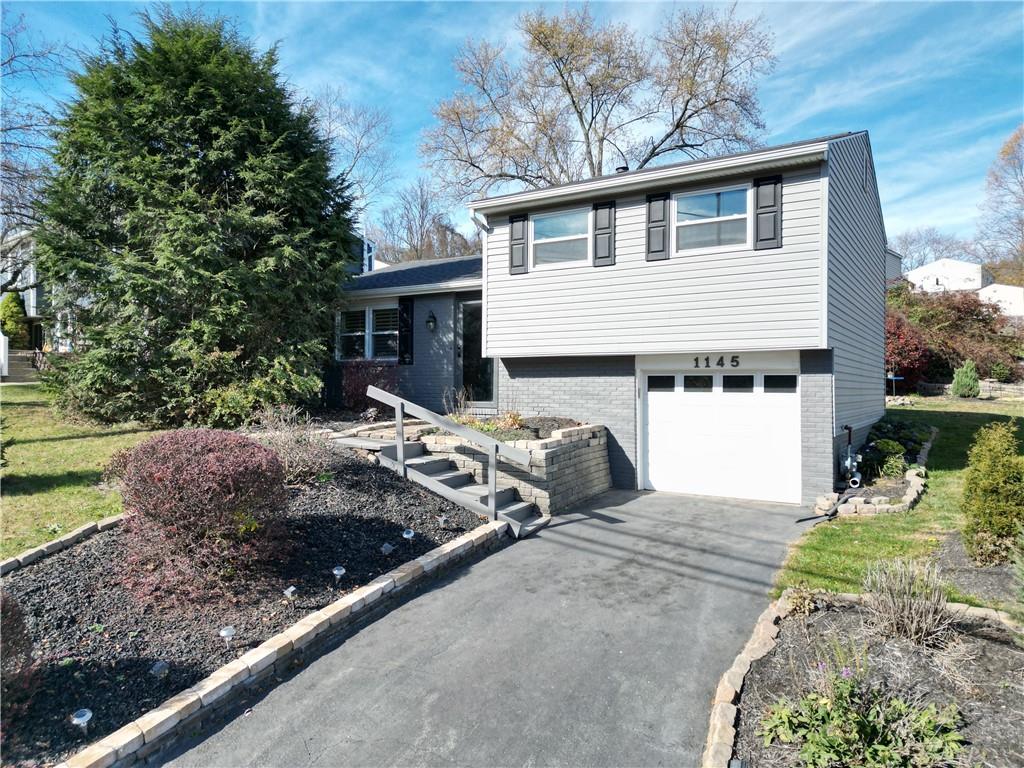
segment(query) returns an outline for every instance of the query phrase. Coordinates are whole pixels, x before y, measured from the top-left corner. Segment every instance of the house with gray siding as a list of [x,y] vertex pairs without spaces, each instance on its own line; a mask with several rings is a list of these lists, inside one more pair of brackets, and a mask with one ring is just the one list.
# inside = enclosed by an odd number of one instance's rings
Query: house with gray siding
[[840,464],[849,440],[857,446],[884,411],[884,300],[887,247],[868,134],[860,132],[612,175],[473,201],[469,209],[483,236],[482,258],[394,266],[355,279],[348,312],[339,320],[338,358],[351,364],[384,363],[381,381],[429,408],[443,407],[447,392],[465,390],[469,404],[481,411],[566,416],[607,426],[613,483],[620,487],[805,504],[840,481]]

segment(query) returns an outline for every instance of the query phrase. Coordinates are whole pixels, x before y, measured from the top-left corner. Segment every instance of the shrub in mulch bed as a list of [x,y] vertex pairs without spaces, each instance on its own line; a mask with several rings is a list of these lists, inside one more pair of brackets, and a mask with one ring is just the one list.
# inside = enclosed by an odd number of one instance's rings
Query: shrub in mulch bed
[[119,484],[125,511],[123,525],[127,543],[127,581],[141,595],[162,593],[194,598],[225,588],[232,581],[252,576],[290,542],[279,522],[287,497],[284,483],[286,470],[276,452],[236,432],[206,429],[181,429],[160,434],[114,456],[107,474]]
[[1015,538],[1024,527],[1024,459],[1020,455],[1016,432],[1016,421],[991,423],[980,428],[970,449],[961,505],[961,509],[967,521],[964,531],[964,541],[968,551],[978,564],[991,564],[1009,561]]
[[[119,527],[92,536],[69,549],[44,558],[3,578],[3,588],[21,603],[40,667],[38,690],[25,711],[5,723],[4,763],[53,764],[142,714],[303,617],[387,571],[482,524],[480,517],[401,479],[392,472],[338,452],[331,481],[290,489],[281,522],[292,547],[274,552],[259,578],[232,580],[221,594],[212,593],[191,601],[154,601],[141,598],[124,586],[125,554],[129,532]],[[88,739],[69,723],[69,713],[86,706],[94,712]],[[227,624],[237,629],[230,650],[217,633]],[[168,675],[161,680],[149,672],[157,660],[169,663]],[[330,570],[340,564],[348,570],[337,588]],[[298,587],[294,606],[288,604],[281,591],[290,586]],[[406,527],[416,531],[411,542],[401,538]],[[380,551],[384,542],[395,548],[388,556]]]
[[949,630],[928,645],[880,632],[876,620],[866,608],[817,600],[817,608],[806,616],[795,612],[781,622],[775,650],[752,664],[742,690],[735,755],[756,768],[788,768],[798,766],[913,766],[1024,765],[1024,719],[1021,714],[1024,650],[1015,644],[1012,631],[967,619],[956,619]]

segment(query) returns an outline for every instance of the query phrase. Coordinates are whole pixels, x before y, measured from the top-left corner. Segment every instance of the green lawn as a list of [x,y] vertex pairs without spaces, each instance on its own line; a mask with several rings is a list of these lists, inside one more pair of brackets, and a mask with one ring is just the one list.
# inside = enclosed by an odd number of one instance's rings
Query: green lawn
[[[957,400],[935,397],[918,399],[913,407],[891,409],[900,417],[938,427],[940,432],[930,453],[928,487],[918,506],[908,513],[865,518],[840,518],[834,522],[817,524],[803,536],[791,552],[776,582],[776,595],[785,588],[803,583],[810,587],[842,592],[859,592],[866,567],[873,562],[885,558],[924,558],[939,544],[942,533],[959,528],[963,522],[959,508],[968,450],[977,429],[990,421],[1007,419],[1012,416],[1024,417],[1024,403],[1009,401]],[[951,592],[951,597],[978,604],[985,604],[969,596]],[[1024,423],[1018,423],[1018,435],[1024,438]]]
[[104,466],[117,450],[134,445],[153,432],[134,425],[104,427],[88,424],[72,424],[62,420],[51,408],[39,385],[1,385],[0,406],[4,419],[7,466],[0,471],[0,505],[2,509],[2,539],[0,543],[0,557],[5,558],[68,532],[81,525],[120,512],[119,494],[98,487]]

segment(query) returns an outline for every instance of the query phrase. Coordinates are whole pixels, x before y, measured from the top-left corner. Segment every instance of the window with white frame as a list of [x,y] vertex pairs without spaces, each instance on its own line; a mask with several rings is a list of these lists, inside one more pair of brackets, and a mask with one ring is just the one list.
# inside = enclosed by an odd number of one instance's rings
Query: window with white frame
[[748,186],[717,190],[678,194],[674,196],[675,210],[675,250],[679,252],[688,250],[748,244]]
[[590,207],[570,210],[531,215],[531,247],[532,259],[534,267],[555,266],[575,262],[585,262],[590,260]]
[[341,312],[340,335],[340,353],[342,359],[392,359],[398,357],[399,320],[397,307],[385,307]]

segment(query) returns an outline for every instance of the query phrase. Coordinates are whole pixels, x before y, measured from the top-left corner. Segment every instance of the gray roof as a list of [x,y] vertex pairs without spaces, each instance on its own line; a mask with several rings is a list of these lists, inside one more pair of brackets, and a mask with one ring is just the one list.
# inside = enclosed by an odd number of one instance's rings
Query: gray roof
[[397,289],[472,280],[482,280],[482,259],[480,255],[476,256],[406,262],[389,266],[358,276],[345,289],[349,291],[355,291],[385,289]]
[[[833,141],[846,138],[866,131],[838,133],[815,138],[762,147],[731,153],[693,158],[679,162],[648,166],[644,168],[617,173],[608,174],[586,179],[547,186],[541,189],[556,189],[582,187],[599,179],[611,176],[620,178],[642,176],[653,171],[663,171],[667,169],[683,168],[718,160],[755,155],[762,153]],[[527,190],[476,199],[470,202],[471,207],[476,203],[500,201],[505,198],[513,198]]]

